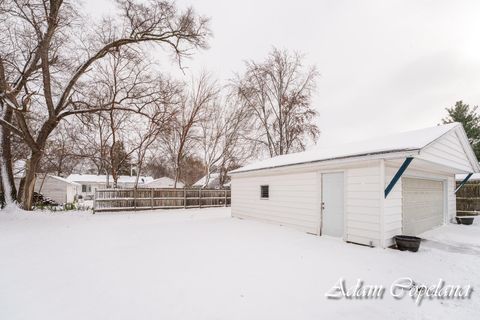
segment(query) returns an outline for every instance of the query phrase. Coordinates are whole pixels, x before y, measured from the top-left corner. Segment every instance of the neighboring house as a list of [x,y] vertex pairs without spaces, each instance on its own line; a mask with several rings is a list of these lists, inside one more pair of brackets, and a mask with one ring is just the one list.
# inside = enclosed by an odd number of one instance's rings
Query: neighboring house
[[232,216],[255,219],[287,226],[318,235],[328,235],[341,238],[345,241],[388,248],[393,242],[393,236],[401,234],[416,235],[446,223],[456,215],[455,174],[479,173],[480,167],[462,126],[458,122],[420,130],[391,135],[362,142],[336,146],[332,148],[320,148],[298,153],[274,157],[232,171]]
[[[205,176],[200,179],[191,186],[194,188],[200,188],[217,189],[222,188],[221,184],[220,183],[220,174],[218,173],[211,173],[207,184],[207,176]],[[222,186],[225,187],[229,186],[229,183],[227,183]]]
[[[43,195],[51,199],[60,204],[69,203],[73,203],[76,199],[77,193],[78,195],[81,189],[81,185],[77,183],[73,182],[61,177],[51,175],[37,174],[35,182],[35,186],[34,191]],[[18,188],[21,177],[15,177],[15,183]]]
[[[77,174],[72,174],[65,178],[69,181],[75,182],[81,185],[80,193],[83,197],[90,198],[94,196],[95,190],[99,189],[103,189],[107,187],[107,175]],[[135,176],[119,176],[117,183],[119,188],[133,188],[135,184],[136,178]],[[147,183],[153,181],[153,178],[149,176],[140,176],[138,186],[143,187]],[[113,180],[111,176],[109,178],[109,185],[113,185]]]
[[[142,187],[149,188],[174,188],[175,182],[175,180],[165,176],[151,181],[144,184]],[[176,186],[178,188],[184,188],[184,184],[183,183],[179,181]]]

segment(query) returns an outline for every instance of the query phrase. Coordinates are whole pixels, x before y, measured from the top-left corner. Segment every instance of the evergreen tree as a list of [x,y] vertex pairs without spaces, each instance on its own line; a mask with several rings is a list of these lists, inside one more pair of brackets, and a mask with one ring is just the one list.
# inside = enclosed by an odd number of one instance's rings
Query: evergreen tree
[[477,112],[478,105],[471,107],[467,104],[464,104],[463,101],[457,101],[454,106],[446,109],[448,116],[441,121],[445,124],[454,122],[458,122],[462,124],[465,130],[470,143],[476,155],[478,160],[480,157],[480,117]]
[[128,153],[123,142],[124,141],[120,141],[115,144],[115,146],[113,150],[113,159],[112,164],[115,168],[117,174],[120,175],[130,175],[131,173],[131,168],[132,164],[131,157],[131,153]]

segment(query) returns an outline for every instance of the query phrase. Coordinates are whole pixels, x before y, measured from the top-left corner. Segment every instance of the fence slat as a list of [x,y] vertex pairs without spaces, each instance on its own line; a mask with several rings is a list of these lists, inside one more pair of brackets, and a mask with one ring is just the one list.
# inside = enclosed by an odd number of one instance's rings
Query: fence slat
[[154,206],[154,189],[152,189],[150,193],[151,193],[150,195],[151,199],[150,200],[152,210]]

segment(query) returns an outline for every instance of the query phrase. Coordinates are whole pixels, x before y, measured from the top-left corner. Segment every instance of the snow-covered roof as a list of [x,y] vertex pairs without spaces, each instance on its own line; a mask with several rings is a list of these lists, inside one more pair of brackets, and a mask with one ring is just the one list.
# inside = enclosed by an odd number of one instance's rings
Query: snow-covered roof
[[[208,182],[208,186],[211,187],[217,187],[219,183],[219,179],[220,175],[219,173],[211,173]],[[204,176],[192,185],[194,187],[201,187],[201,188],[205,187],[207,178],[206,174],[205,176]]]
[[[81,174],[72,174],[65,178],[69,181],[80,183],[106,183],[106,175]],[[136,176],[125,176],[123,175],[118,177],[118,183],[124,183],[126,184],[130,183],[134,184],[136,180]],[[139,184],[144,184],[153,181],[153,177],[149,176],[139,176]],[[110,175],[109,180],[114,181]]]
[[414,151],[422,149],[454,128],[462,125],[456,122],[448,124],[395,134],[387,135],[380,137],[357,142],[338,145],[333,147],[325,148],[315,147],[307,151],[278,156],[261,161],[255,162],[230,172],[232,174],[249,171],[299,164],[363,156],[371,155],[375,155],[379,158],[386,153]]
[[[152,180],[152,181],[145,183],[144,187],[167,188],[173,188],[175,184],[175,180],[169,177],[164,176],[160,178]],[[183,188],[184,184],[178,180],[177,185],[178,188]]]
[[80,184],[76,182],[68,180],[64,178],[58,176],[48,175],[49,177],[65,183],[71,184],[76,186],[80,186]]

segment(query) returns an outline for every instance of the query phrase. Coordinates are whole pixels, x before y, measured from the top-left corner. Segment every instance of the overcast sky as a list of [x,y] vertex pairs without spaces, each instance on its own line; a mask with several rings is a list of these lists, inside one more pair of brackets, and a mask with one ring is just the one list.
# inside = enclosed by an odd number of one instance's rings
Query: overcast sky
[[[210,71],[222,81],[227,81],[236,72],[241,72],[247,59],[262,60],[273,46],[294,50],[306,54],[308,63],[316,65],[321,75],[314,104],[319,112],[319,126],[322,132],[319,145],[328,145],[436,125],[445,114],[445,107],[452,106],[458,99],[475,106],[480,103],[480,1],[428,1],[412,0],[390,1],[384,0],[370,1],[348,0],[313,1],[301,0],[290,1],[260,0],[224,1],[216,0],[178,0],[180,7],[193,6],[197,12],[211,18],[211,26],[214,36],[210,43],[210,49],[201,52],[185,64],[194,74],[203,69]],[[112,9],[112,0],[84,0],[86,10],[97,16]]]

